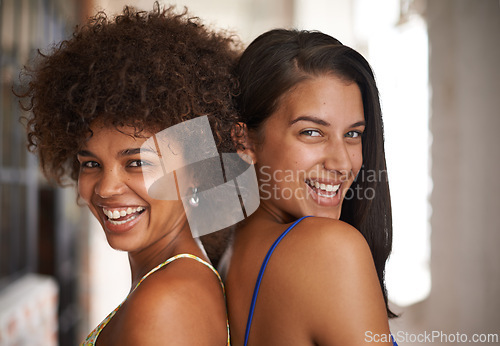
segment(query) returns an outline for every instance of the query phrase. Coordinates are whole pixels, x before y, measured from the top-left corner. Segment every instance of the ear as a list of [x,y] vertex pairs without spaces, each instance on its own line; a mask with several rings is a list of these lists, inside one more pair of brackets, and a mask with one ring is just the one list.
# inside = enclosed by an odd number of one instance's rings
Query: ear
[[241,158],[245,161],[250,164],[255,164],[257,161],[255,153],[255,144],[250,135],[247,127],[245,123],[239,121],[231,130],[231,137],[236,146],[237,152]]

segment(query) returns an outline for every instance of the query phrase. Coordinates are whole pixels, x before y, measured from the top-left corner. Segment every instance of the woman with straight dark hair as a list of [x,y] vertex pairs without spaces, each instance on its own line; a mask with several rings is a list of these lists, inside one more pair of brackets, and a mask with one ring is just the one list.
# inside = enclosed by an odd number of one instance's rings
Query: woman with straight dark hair
[[393,343],[388,324],[388,317],[395,317],[388,307],[384,276],[385,263],[391,251],[392,235],[391,207],[384,150],[382,117],[378,92],[373,73],[367,61],[357,52],[328,35],[318,32],[276,29],[263,34],[251,43],[240,59],[236,71],[241,89],[237,102],[240,114],[241,126],[233,131],[239,154],[250,158],[255,165],[259,182],[261,203],[259,209],[242,223],[235,234],[226,283],[232,340],[234,345],[358,345],[377,341],[387,346]]

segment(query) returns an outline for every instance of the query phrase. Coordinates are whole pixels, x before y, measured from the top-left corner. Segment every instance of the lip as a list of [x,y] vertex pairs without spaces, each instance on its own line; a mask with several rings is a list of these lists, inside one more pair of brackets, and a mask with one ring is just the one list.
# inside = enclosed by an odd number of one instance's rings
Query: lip
[[[133,229],[137,223],[141,221],[141,220],[148,211],[147,207],[136,205],[130,205],[124,206],[123,204],[119,205],[104,205],[102,204],[98,206],[102,221],[103,227],[106,232],[120,234],[125,233]],[[131,220],[123,223],[117,224],[112,222],[104,213],[103,208],[109,210],[126,210],[129,208],[135,209],[139,207],[145,208],[144,210],[137,214],[130,214]],[[124,221],[128,219],[122,220]]]

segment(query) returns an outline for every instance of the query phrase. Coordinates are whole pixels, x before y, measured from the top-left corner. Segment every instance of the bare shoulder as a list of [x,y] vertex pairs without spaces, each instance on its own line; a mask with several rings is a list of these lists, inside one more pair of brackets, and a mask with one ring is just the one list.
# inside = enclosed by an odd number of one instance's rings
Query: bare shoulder
[[165,340],[165,344],[186,345],[200,344],[215,345],[225,341],[226,337],[226,316],[223,296],[221,287],[214,273],[208,268],[198,263],[185,260],[173,262],[163,269],[148,277],[132,294],[126,304],[123,316],[123,329],[126,333],[127,344],[156,345],[159,340]]
[[337,343],[345,345],[364,344],[364,334],[367,330],[376,331],[381,333],[388,332],[387,316],[381,288],[368,244],[362,235],[357,229],[342,221],[317,217],[312,217],[303,220],[287,235],[288,239],[279,253],[280,270],[284,270],[289,284],[293,286],[289,299],[299,300],[303,302],[298,313],[302,316],[310,335],[319,344]]
[[[303,220],[292,229],[283,240],[277,257],[290,264],[285,266],[279,266],[286,270],[302,272],[312,280],[319,280],[323,283],[327,282],[331,286],[335,284],[344,285],[347,279],[356,278],[363,279],[367,273],[369,278],[376,272],[369,247],[363,235],[356,229],[350,225],[339,220],[317,217],[310,217]],[[297,284],[301,285],[303,281],[297,279]]]
[[371,254],[368,245],[360,232],[352,226],[342,221],[333,219],[318,217],[310,217],[303,220],[297,224],[287,237],[290,237],[290,241],[296,250],[300,252],[309,252],[314,250],[314,258],[317,260],[323,258],[328,261],[331,266],[331,260],[337,258],[337,259],[349,257],[354,261],[359,256],[371,258]]
[[[346,288],[352,289],[353,282],[366,288],[368,284],[378,290],[379,286],[378,280],[370,249],[364,237],[357,229],[346,223],[338,220],[316,217],[311,217],[301,221],[289,235],[289,246],[283,250],[283,255],[289,261],[293,263],[293,268],[317,283],[317,287],[327,287],[331,289],[342,290]],[[306,287],[310,290],[316,288]],[[298,280],[299,286],[302,281]]]

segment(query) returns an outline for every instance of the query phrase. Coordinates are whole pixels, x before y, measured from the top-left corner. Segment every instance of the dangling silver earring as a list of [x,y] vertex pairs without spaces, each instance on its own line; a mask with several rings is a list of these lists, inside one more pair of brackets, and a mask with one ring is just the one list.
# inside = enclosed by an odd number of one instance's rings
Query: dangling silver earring
[[192,187],[192,195],[189,199],[189,204],[194,207],[197,207],[199,204],[199,197],[197,193],[198,193],[198,188],[194,187],[193,189]]

